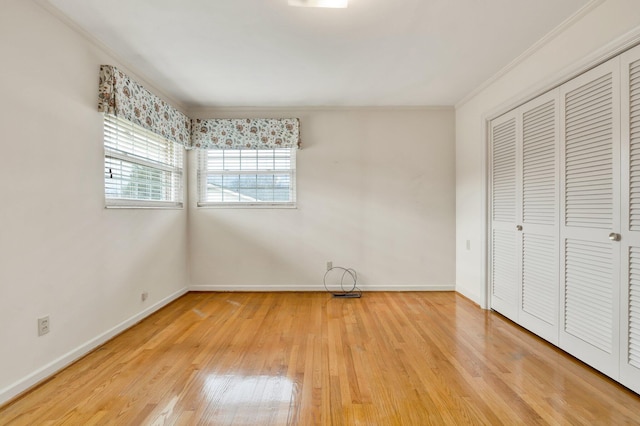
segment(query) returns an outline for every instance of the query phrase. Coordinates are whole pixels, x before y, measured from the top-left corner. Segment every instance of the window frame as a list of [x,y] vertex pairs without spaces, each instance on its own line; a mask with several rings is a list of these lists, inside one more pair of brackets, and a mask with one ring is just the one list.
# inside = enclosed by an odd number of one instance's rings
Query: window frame
[[[103,123],[103,160],[104,172],[103,183],[105,208],[139,208],[162,209],[184,209],[184,203],[185,156],[183,146],[146,129],[126,119],[105,113]],[[118,198],[108,197],[107,178],[108,159],[125,162],[134,166],[136,165],[164,173],[171,173],[170,184],[162,186],[162,190],[177,198],[172,200],[157,200],[126,198]],[[150,139],[157,143],[159,142],[165,145],[167,150],[167,157],[172,159],[171,164],[164,163],[123,150],[114,149],[108,146],[106,133],[109,120],[116,125],[121,125],[134,132],[129,142],[133,145],[141,139]],[[119,131],[117,137],[121,136]]]
[[[197,207],[202,208],[250,208],[297,209],[297,148],[286,148],[290,153],[290,168],[285,170],[219,170],[211,171],[207,169],[207,149],[199,149],[197,153],[197,184],[198,190]],[[204,176],[215,175],[253,175],[251,176],[264,175],[271,176],[277,174],[290,174],[290,201],[282,202],[271,201],[265,202],[234,202],[202,201],[206,197],[207,189],[207,180]],[[229,151],[242,151],[242,149],[226,149]],[[225,149],[212,149],[212,151],[218,150],[222,151]],[[248,151],[254,151],[254,149],[244,149]]]

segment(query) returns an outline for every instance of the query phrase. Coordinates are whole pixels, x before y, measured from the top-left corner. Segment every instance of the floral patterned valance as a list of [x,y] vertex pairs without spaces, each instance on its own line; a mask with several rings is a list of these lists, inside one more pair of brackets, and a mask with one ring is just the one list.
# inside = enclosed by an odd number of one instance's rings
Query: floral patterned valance
[[149,91],[116,68],[109,65],[101,65],[99,83],[99,111],[112,114],[126,119],[168,139],[189,147],[190,139],[190,133],[191,122],[188,117]]
[[192,133],[191,144],[193,148],[210,149],[264,149],[300,147],[299,122],[298,118],[289,118],[285,119],[192,119]]

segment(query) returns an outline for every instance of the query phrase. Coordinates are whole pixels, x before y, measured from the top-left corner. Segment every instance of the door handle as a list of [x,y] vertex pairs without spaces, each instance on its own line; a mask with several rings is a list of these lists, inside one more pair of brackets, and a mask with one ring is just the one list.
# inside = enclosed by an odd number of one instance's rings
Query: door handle
[[621,239],[621,235],[617,233],[613,233],[613,232],[609,234],[609,239],[612,241],[620,241]]

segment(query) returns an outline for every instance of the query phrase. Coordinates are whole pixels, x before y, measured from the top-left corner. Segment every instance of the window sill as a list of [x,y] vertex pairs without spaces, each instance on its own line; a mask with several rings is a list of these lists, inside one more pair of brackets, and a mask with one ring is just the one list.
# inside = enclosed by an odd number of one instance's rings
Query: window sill
[[139,201],[141,200],[107,200],[105,203],[105,208],[110,209],[179,209],[184,209],[183,203],[169,202]]
[[297,209],[297,203],[213,203],[199,202],[196,207],[201,208],[242,209]]

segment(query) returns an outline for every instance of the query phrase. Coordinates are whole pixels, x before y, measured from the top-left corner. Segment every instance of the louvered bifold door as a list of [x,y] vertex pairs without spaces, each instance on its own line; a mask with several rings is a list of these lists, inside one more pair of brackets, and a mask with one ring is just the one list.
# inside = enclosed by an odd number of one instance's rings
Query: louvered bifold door
[[620,307],[621,331],[620,382],[640,394],[640,46],[625,53],[621,58],[621,90],[622,98],[621,107],[622,197],[622,202],[621,277],[621,303]]
[[517,158],[519,154],[517,144],[519,129],[515,112],[512,112],[493,120],[490,127],[491,191],[491,201],[490,272],[490,298],[491,308],[517,322],[520,271],[519,238],[520,234],[516,229],[519,213],[517,200],[519,199]]
[[556,89],[535,99],[519,108],[522,121],[522,143],[521,218],[521,245],[522,257],[520,302],[518,317],[521,325],[554,344],[558,343],[560,284],[559,283],[559,246],[558,242],[559,224],[558,142],[559,136],[559,90]]
[[619,312],[620,242],[615,241],[620,232],[620,91],[619,58],[613,59],[561,86],[560,148],[561,152],[561,218],[560,235],[562,292],[561,307],[560,347],[613,378],[618,378],[619,360]]

